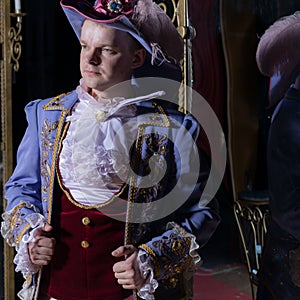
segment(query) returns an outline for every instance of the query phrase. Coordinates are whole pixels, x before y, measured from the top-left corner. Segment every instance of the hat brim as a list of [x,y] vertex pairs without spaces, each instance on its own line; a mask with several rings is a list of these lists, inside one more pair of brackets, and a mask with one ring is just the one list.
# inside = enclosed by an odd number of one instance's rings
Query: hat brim
[[129,34],[142,45],[149,54],[147,55],[145,64],[138,69],[134,70],[134,77],[162,77],[178,81],[182,81],[182,72],[180,67],[176,64],[159,57],[155,57],[156,65],[152,64],[153,52],[150,44],[126,16],[122,15],[113,18],[101,13],[96,12],[93,8],[92,4],[87,1],[61,0],[60,4],[79,41],[80,41],[82,24],[86,18],[97,23],[100,23],[125,32]]
[[62,0],[61,3],[62,8],[70,23],[78,39],[80,40],[81,32],[81,28],[83,23],[86,18],[97,23],[100,23],[128,33],[136,40],[152,55],[152,49],[151,45],[147,42],[143,36],[127,17],[124,15],[120,15],[116,17],[109,17],[108,15],[102,14],[94,10],[92,5],[87,1]]

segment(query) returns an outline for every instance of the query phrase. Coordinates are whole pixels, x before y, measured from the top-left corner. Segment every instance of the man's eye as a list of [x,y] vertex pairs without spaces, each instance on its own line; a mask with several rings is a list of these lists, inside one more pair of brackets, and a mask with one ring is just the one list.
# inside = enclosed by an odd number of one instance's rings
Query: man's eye
[[81,48],[84,49],[87,47],[85,44],[81,44]]
[[103,48],[102,51],[109,54],[114,54],[115,52],[113,49],[109,48]]

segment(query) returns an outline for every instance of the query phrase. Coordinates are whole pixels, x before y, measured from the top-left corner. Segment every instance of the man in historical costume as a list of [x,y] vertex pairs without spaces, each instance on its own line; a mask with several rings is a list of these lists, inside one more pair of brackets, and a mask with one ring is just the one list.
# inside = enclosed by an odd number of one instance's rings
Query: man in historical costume
[[267,154],[271,217],[268,227],[261,266],[259,272],[259,283],[257,295],[257,300],[265,300],[278,299],[283,300],[300,299],[300,167],[300,56],[298,44],[300,40],[300,11],[278,20],[268,28],[260,40],[257,51],[257,61],[260,71],[271,78],[270,101],[270,107],[273,111],[268,140],[268,149]]
[[193,272],[198,266],[201,259],[198,250],[207,242],[219,223],[218,208],[216,201],[201,197],[207,178],[209,167],[196,145],[199,129],[197,121],[189,114],[180,113],[177,106],[161,99],[165,92],[158,90],[144,94],[143,83],[136,78],[151,75],[180,79],[178,63],[183,54],[182,40],[167,15],[151,0],[124,1],[114,0],[99,0],[92,4],[88,1],[62,0],[61,4],[81,44],[80,68],[82,76],[79,86],[72,92],[52,98],[30,102],[26,107],[28,127],[18,150],[17,165],[13,174],[5,186],[5,196],[8,202],[1,229],[2,234],[9,244],[16,247],[17,253],[14,261],[26,280],[19,294],[20,299],[79,299],[83,300],[106,299],[125,299],[132,296],[143,299],[192,299],[191,281]]

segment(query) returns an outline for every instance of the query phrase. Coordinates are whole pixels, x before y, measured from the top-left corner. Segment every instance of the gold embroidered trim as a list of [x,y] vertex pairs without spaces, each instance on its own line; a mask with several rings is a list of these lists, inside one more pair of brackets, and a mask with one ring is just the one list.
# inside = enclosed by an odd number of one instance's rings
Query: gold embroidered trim
[[43,106],[43,110],[64,110],[62,111],[68,110],[68,109],[64,107],[61,103],[64,97],[65,96],[71,93],[72,92],[67,92],[69,93],[63,93],[57,96],[52,98],[48,103]]
[[41,270],[36,274],[35,275],[34,280],[35,278],[35,283],[34,283],[36,287],[35,289],[34,300],[38,300],[40,286],[41,280],[42,270]]
[[84,209],[88,210],[93,209],[101,208],[106,206],[110,204],[117,198],[121,195],[127,186],[128,185],[124,185],[118,193],[112,196],[109,200],[104,203],[98,204],[99,205],[90,206],[82,204],[73,199],[73,198],[69,192],[65,188],[61,181],[61,179],[59,175],[58,177],[58,181],[61,188],[66,195],[68,200],[73,204],[78,207]]
[[49,159],[49,152],[53,150],[53,146],[51,134],[53,131],[57,129],[58,123],[58,122],[47,121],[47,119],[43,119],[43,126],[41,132],[41,144],[42,150],[40,162],[41,170],[41,175],[44,179],[46,185],[42,185],[42,190],[43,194],[47,194],[47,187],[50,183],[51,169],[48,163]]
[[9,214],[9,221],[11,229],[13,229],[16,222],[17,221],[13,221],[14,216],[15,218],[16,211],[20,210],[22,207],[26,206],[26,203],[24,202],[22,202],[20,203],[12,209],[10,213]]
[[[163,108],[155,102],[153,101],[152,103],[153,107],[158,109],[159,113],[162,114],[159,116],[161,120],[161,116],[163,116],[162,117],[164,121],[158,122],[142,122],[138,123],[139,129],[136,144],[137,153],[141,153],[143,137],[144,133],[144,129],[142,126],[150,125],[155,126],[169,127],[170,126],[170,122]],[[129,230],[129,221],[132,214],[132,208],[134,201],[134,196],[137,191],[136,184],[137,177],[133,175],[131,178],[131,182],[130,186],[128,203],[127,208],[126,222],[125,229],[125,243],[128,244],[132,241],[130,241]],[[138,160],[134,160],[134,164],[138,163]]]
[[150,255],[153,259],[153,260],[155,267],[155,272],[156,276],[154,277],[159,277],[160,273],[160,269],[157,259],[155,252],[153,251],[151,247],[150,248],[147,244],[143,244],[139,246],[139,248],[144,249],[146,252],[150,254]]
[[15,214],[16,211],[23,207],[27,205],[25,202],[21,202],[11,210],[10,215],[11,217],[14,213]]
[[[168,127],[170,126],[170,122],[169,119],[166,114],[163,108],[155,102],[153,101],[152,103],[153,107],[158,109],[159,113],[158,112],[152,115],[158,115],[160,119],[160,121],[161,122],[150,121],[148,122],[146,121],[138,123],[139,126],[143,126],[148,125],[157,126]],[[161,118],[161,115],[163,117]],[[152,118],[155,119],[155,117]]]
[[60,135],[62,130],[65,117],[67,113],[67,112],[64,111],[61,115],[59,120],[58,123],[54,144],[52,151],[52,158],[50,174],[50,178],[49,185],[48,190],[49,188],[48,205],[48,222],[50,225],[51,221],[52,211],[53,195],[53,192],[54,178],[56,161],[57,153],[60,140]]
[[[126,217],[125,234],[125,238],[126,244],[132,243],[131,242],[129,234],[129,222],[131,219],[132,212],[132,208],[134,201],[134,196],[137,191],[136,184],[137,177],[136,175],[132,175],[130,182],[129,199],[128,198],[127,211]],[[142,148],[142,144],[144,132],[144,128],[140,127],[138,129],[138,133],[136,143],[136,152],[141,153]],[[138,167],[135,165],[139,163],[135,156],[135,159],[133,163],[134,167]]]
[[30,285],[32,278],[33,275],[32,274],[28,275],[28,276],[25,281],[26,286],[28,287]]
[[143,244],[138,247],[141,248],[148,252],[154,259],[156,256],[155,252],[153,251],[151,247],[150,248],[147,244]]
[[16,243],[19,247],[19,245],[25,232],[31,227],[30,224],[28,224],[25,226],[24,227],[20,233],[20,234],[17,238]]
[[170,126],[170,122],[169,119],[166,114],[163,108],[161,108],[163,107],[157,104],[158,103],[153,102],[153,106],[158,108],[158,109],[162,115],[166,123],[164,126],[168,127]]

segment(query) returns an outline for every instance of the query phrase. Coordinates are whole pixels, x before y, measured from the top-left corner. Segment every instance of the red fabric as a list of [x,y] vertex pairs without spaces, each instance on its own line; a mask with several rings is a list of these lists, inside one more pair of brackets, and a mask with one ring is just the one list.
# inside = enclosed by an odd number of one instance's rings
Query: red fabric
[[[113,219],[104,215],[99,211],[95,209],[88,210],[79,208],[73,204],[63,194],[62,199],[62,209],[60,215],[60,230],[56,239],[55,255],[51,265],[46,272],[48,286],[46,290],[48,295],[57,299],[62,300],[81,299],[79,300],[111,299],[115,300],[127,298],[133,291],[124,290],[117,282],[112,271],[113,264],[122,259],[112,257],[111,252],[124,243],[124,223]],[[89,225],[84,225],[81,220],[87,216],[91,221]],[[84,248],[80,245],[83,240],[90,244],[89,248]]]
[[[219,1],[215,0],[208,0],[206,1],[188,1],[189,9],[189,17],[192,25],[196,31],[196,36],[192,41],[193,86],[193,89],[203,96],[216,115],[224,132],[227,137],[226,86],[226,70],[224,56],[222,48],[221,34],[220,30]],[[198,143],[201,149],[211,157],[211,149],[205,132],[201,129]],[[191,103],[193,107],[192,112],[197,115],[196,111],[202,109],[195,100]],[[228,172],[223,181],[228,191],[230,190],[230,185],[227,178],[231,178]],[[212,162],[217,166],[221,165],[219,161]],[[206,124],[209,124],[209,120],[206,120]]]
[[[190,22],[196,31],[196,36],[192,41],[193,83],[193,89],[203,96],[212,108],[218,118],[221,125],[225,125],[226,121],[226,74],[225,63],[222,50],[221,34],[220,34],[218,26],[219,20],[219,5],[217,0],[210,0],[208,1],[188,1]],[[209,146],[207,141],[200,145],[210,154]],[[197,103],[193,102],[194,109],[198,108]]]
[[[213,277],[212,271],[203,269],[199,269],[196,273],[194,277],[194,295],[193,300],[214,300],[218,299],[227,300],[237,299],[246,300],[252,300],[252,297],[235,287],[229,285]],[[235,283],[236,287],[238,285]]]

